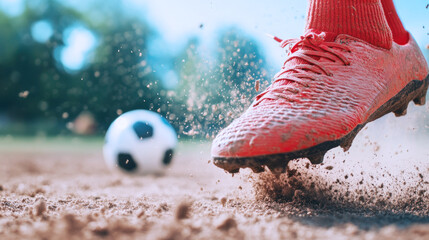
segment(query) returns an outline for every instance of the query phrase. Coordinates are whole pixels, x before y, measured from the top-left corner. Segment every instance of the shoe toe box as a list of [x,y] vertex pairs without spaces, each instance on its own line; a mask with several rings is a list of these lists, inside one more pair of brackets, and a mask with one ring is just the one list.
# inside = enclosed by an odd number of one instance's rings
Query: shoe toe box
[[334,140],[344,136],[347,132],[351,131],[356,123],[348,122],[338,114],[335,118],[323,111],[305,111],[279,105],[281,106],[262,106],[258,108],[250,109],[239,118],[234,121],[226,128],[220,132],[214,140],[212,146],[212,157],[236,158],[245,157],[250,157],[283,153],[292,152],[312,147],[324,142]]

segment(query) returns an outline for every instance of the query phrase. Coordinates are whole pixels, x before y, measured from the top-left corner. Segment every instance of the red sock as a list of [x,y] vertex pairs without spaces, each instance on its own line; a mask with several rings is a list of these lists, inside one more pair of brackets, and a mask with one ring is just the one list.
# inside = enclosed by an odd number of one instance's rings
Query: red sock
[[307,20],[306,30],[311,29],[334,33],[335,35],[342,34],[347,34],[358,38],[380,47],[390,49],[392,44],[392,34],[383,12],[383,8],[380,0],[310,0],[310,5]]
[[396,43],[401,45],[407,43],[409,39],[409,35],[407,31],[405,30],[399,17],[397,13],[394,5],[393,0],[381,0],[381,1],[384,11],[385,16],[392,33],[393,37],[393,39]]

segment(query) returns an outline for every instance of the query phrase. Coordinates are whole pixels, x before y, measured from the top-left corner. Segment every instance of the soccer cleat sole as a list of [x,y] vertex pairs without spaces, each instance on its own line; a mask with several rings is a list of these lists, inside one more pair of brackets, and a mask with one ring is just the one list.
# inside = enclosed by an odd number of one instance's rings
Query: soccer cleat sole
[[215,165],[231,173],[235,173],[239,172],[240,168],[251,168],[253,172],[258,173],[265,171],[265,165],[272,172],[277,174],[285,172],[289,161],[301,158],[305,158],[309,159],[311,163],[316,164],[323,162],[323,158],[327,151],[340,145],[346,152],[350,147],[355,137],[358,133],[366,124],[379,118],[393,111],[396,117],[406,115],[408,104],[411,100],[417,105],[424,105],[426,100],[426,94],[429,83],[429,75],[423,80],[414,80],[409,83],[398,93],[384,104],[371,115],[365,123],[359,125],[344,137],[336,140],[324,142],[318,145],[298,151],[278,154],[249,157],[214,157],[213,161]]

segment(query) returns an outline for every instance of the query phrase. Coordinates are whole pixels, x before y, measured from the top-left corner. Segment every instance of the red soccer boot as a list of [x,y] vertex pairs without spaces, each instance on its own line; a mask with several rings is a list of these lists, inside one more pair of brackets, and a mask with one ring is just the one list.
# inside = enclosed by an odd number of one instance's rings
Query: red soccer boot
[[396,116],[404,115],[410,100],[419,105],[424,104],[429,81],[428,66],[419,48],[411,36],[406,44],[400,45],[393,42],[390,49],[381,48],[357,38],[342,34],[328,41],[328,34],[309,31],[299,39],[282,41],[282,47],[291,46],[288,56],[281,71],[276,75],[273,84],[258,96],[246,112],[218,134],[212,144],[212,155],[215,165],[233,173],[238,172],[240,168],[250,167],[254,172],[264,171],[264,165],[274,172],[283,172],[291,159],[307,158],[313,163],[320,163],[328,150],[340,146],[347,150],[358,132],[368,123],[390,112],[394,112]]

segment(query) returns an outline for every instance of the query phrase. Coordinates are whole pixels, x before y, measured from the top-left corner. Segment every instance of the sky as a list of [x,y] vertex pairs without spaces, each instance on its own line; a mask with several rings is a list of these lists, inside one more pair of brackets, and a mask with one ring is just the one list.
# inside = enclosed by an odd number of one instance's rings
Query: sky
[[[266,36],[266,33],[278,36],[284,39],[299,37],[303,32],[308,4],[307,0],[273,0],[269,1],[245,0],[184,0],[180,1],[164,0],[151,1],[147,0],[124,0],[124,4],[134,11],[141,11],[147,20],[156,28],[171,46],[184,45],[189,36],[193,35],[201,37],[203,45],[210,45],[217,31],[223,27],[232,25],[240,27],[259,41],[271,64],[280,66],[285,56],[276,42]],[[425,0],[396,0],[394,3],[406,29],[411,32],[421,47],[425,47],[429,42],[429,11],[426,7],[429,1]],[[203,28],[198,27],[203,23]]]
[[[284,51],[280,49],[278,43],[266,36],[267,33],[285,39],[299,37],[303,32],[308,1],[304,0],[272,0],[268,1],[252,0],[183,0],[179,1],[169,0],[119,0],[127,11],[147,21],[159,33],[160,39],[156,39],[160,51],[176,52],[181,51],[189,39],[194,36],[200,38],[202,52],[210,52],[215,44],[217,34],[221,29],[231,26],[236,26],[257,40],[266,56],[268,65],[279,69],[285,57]],[[412,34],[422,48],[429,44],[429,9],[425,6],[429,4],[428,0],[395,0],[395,5],[404,25]],[[76,26],[76,30],[71,29],[68,35],[74,39],[65,41],[70,43],[63,49],[59,50],[58,57],[73,70],[77,70],[84,65],[84,55],[89,53],[97,44],[97,39],[82,26]],[[0,9],[13,16],[19,15],[23,10],[23,0],[0,0]],[[82,0],[57,0],[84,11],[91,4]],[[50,33],[49,27],[42,21],[33,27],[40,32]],[[36,5],[38,0],[31,0],[32,4]],[[47,37],[39,36],[41,41]],[[87,12],[95,12],[94,8]]]
[[125,5],[137,11],[141,9],[145,9],[145,18],[157,29],[169,46],[174,46],[179,50],[186,44],[187,40],[190,36],[196,36],[201,39],[202,49],[208,48],[211,46],[216,46],[215,42],[217,33],[222,29],[231,26],[235,26],[244,30],[245,34],[250,35],[260,43],[262,50],[266,55],[269,63],[279,63],[274,65],[280,66],[283,62],[285,55],[283,50],[279,48],[278,43],[266,36],[266,34],[277,35],[283,38],[290,38],[299,36],[302,32],[307,5],[307,1],[283,1],[275,0],[268,3],[263,1],[223,0],[210,1],[192,0],[175,1],[163,0],[152,1],[126,0]]

